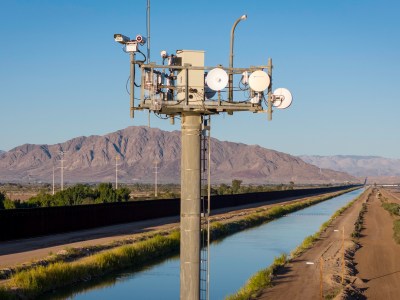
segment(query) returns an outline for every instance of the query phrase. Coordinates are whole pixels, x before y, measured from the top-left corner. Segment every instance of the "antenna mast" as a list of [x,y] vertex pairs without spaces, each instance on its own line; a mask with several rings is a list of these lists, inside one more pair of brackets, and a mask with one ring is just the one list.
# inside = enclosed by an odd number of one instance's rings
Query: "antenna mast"
[[[234,112],[268,113],[268,120],[272,119],[273,108],[282,109],[289,107],[292,101],[292,95],[288,90],[281,88],[272,92],[272,60],[268,59],[268,64],[239,68],[233,68],[233,52],[231,56],[229,67],[204,65],[204,50],[177,50],[175,54],[168,54],[166,50],[161,51],[162,65],[150,61],[150,0],[147,0],[147,57],[145,61],[135,60],[135,53],[140,51],[138,46],[143,46],[146,42],[145,38],[139,35],[133,40],[121,34],[114,34],[115,41],[124,45],[131,58],[131,90],[130,97],[132,118],[134,110],[147,110],[163,118],[173,120],[176,116],[181,118],[181,194],[180,205],[181,209],[180,278],[180,298],[194,300],[209,299],[209,283],[208,276],[209,268],[200,268],[202,257],[204,264],[209,264],[209,255],[201,250],[201,188],[209,171],[201,168],[203,159],[203,167],[206,156],[201,145],[206,145],[203,133],[205,127],[210,131],[210,117],[225,112],[232,116]],[[140,68],[140,100],[135,107],[134,99],[135,65]],[[207,227],[210,205],[210,190],[208,190],[208,204],[207,210],[203,210],[205,220],[203,228]],[[238,88],[234,89],[233,82],[238,75],[242,75],[239,85],[240,90],[246,92],[239,96]],[[244,14],[235,24],[248,17]],[[202,123],[206,118],[208,122],[206,126]],[[209,237],[205,237],[206,242],[208,248]],[[218,92],[218,100],[213,98]],[[199,282],[203,282],[202,290]]]
[[147,29],[147,63],[151,62],[150,61],[150,0],[147,0],[147,18],[146,23]]

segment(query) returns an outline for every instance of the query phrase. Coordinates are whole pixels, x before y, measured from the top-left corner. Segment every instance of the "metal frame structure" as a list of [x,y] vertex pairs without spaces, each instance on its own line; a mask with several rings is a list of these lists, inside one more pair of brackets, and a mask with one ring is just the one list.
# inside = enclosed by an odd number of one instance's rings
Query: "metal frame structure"
[[[172,117],[178,115],[188,112],[204,114],[217,114],[225,112],[232,114],[235,112],[246,111],[257,113],[263,113],[267,112],[269,121],[272,119],[272,83],[267,91],[267,110],[264,109],[261,103],[250,103],[249,101],[237,100],[221,100],[221,92],[218,92],[218,100],[207,99],[205,91],[202,95],[202,101],[190,101],[191,91],[197,88],[189,85],[190,71],[208,71],[217,67],[227,71],[230,74],[239,75],[246,71],[250,73],[259,70],[266,70],[272,81],[272,59],[268,59],[268,65],[254,66],[247,68],[226,68],[221,66],[209,67],[202,67],[187,65],[183,66],[171,65],[173,66],[150,64],[146,64],[138,62],[131,58],[131,78],[135,78],[135,71],[134,64],[138,64],[141,71],[141,91],[139,104],[135,107],[134,81],[131,79],[131,103],[130,108],[132,118],[134,110],[148,110],[160,114],[164,114]],[[187,79],[185,85],[173,85],[159,84],[154,87],[154,91],[148,95],[145,94],[147,84],[144,74],[149,73],[151,78],[156,74],[163,74],[166,69],[185,72]],[[164,89],[179,90],[185,92],[185,100],[168,99],[165,92],[159,91]]]

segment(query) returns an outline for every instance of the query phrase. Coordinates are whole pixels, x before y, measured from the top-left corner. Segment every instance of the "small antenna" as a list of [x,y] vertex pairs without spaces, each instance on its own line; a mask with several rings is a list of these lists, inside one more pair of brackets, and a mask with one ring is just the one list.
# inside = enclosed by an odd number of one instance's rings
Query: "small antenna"
[[151,62],[150,61],[150,0],[147,0],[147,27],[146,25],[147,29],[147,63]]
[[273,94],[273,100],[274,98],[273,106],[279,109],[284,109],[288,108],[291,104],[293,99],[292,95],[290,91],[284,88],[279,88],[275,90]]

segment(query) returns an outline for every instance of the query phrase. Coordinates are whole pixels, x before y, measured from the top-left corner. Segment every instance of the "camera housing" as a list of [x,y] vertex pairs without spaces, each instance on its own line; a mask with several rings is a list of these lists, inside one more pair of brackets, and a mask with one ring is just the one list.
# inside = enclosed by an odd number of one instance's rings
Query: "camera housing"
[[146,43],[147,39],[141,35],[139,33],[136,37],[136,41],[140,44],[142,45]]
[[130,40],[130,38],[124,35],[120,34],[114,34],[114,40],[119,43],[121,44],[125,44],[129,42]]

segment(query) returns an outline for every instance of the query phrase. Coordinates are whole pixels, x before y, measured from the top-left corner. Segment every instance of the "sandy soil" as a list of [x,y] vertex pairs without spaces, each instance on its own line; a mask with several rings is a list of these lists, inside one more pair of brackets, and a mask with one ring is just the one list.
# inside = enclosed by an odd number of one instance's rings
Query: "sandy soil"
[[[166,230],[179,227],[179,216],[174,217],[162,218],[139,222],[128,223],[98,228],[48,236],[5,242],[1,242],[0,253],[0,269],[10,267],[40,259],[47,257],[51,253],[57,253],[65,248],[82,247],[86,247],[92,245],[103,245],[117,240],[121,240],[138,236],[143,233],[161,230]],[[290,201],[293,202],[299,201],[306,197],[299,198],[290,198],[267,202],[225,209],[221,209],[213,211],[211,220],[215,219],[222,221],[242,216],[245,214],[250,214],[258,209],[270,207],[278,203],[282,204]],[[309,196],[306,198],[313,198]]]
[[[394,218],[385,210],[381,206],[381,202],[376,194],[367,204],[368,208],[367,212],[365,216],[364,227],[365,228],[362,232],[362,236],[359,241],[361,247],[356,253],[354,258],[358,272],[357,276],[362,280],[364,284],[362,288],[367,299],[383,299],[388,300],[393,299],[400,299],[400,245],[396,244],[393,238],[393,222]],[[379,189],[383,196],[387,198],[389,202],[396,202],[400,204],[399,190],[391,190]]]
[[[354,224],[362,205],[368,198],[370,194],[370,190],[363,194],[356,203],[334,221],[321,236],[320,240],[310,249],[284,267],[273,280],[274,287],[270,288],[266,288],[257,299],[288,299],[293,300],[297,299],[301,300],[308,299],[321,299],[321,291],[324,297],[331,295],[336,294],[340,287],[342,264],[342,231],[344,227],[344,249],[352,248],[354,244],[351,239],[351,234],[354,228]],[[321,287],[321,269],[322,273],[323,282]],[[349,272],[346,267],[345,273]],[[346,281],[349,279],[345,277]]]

